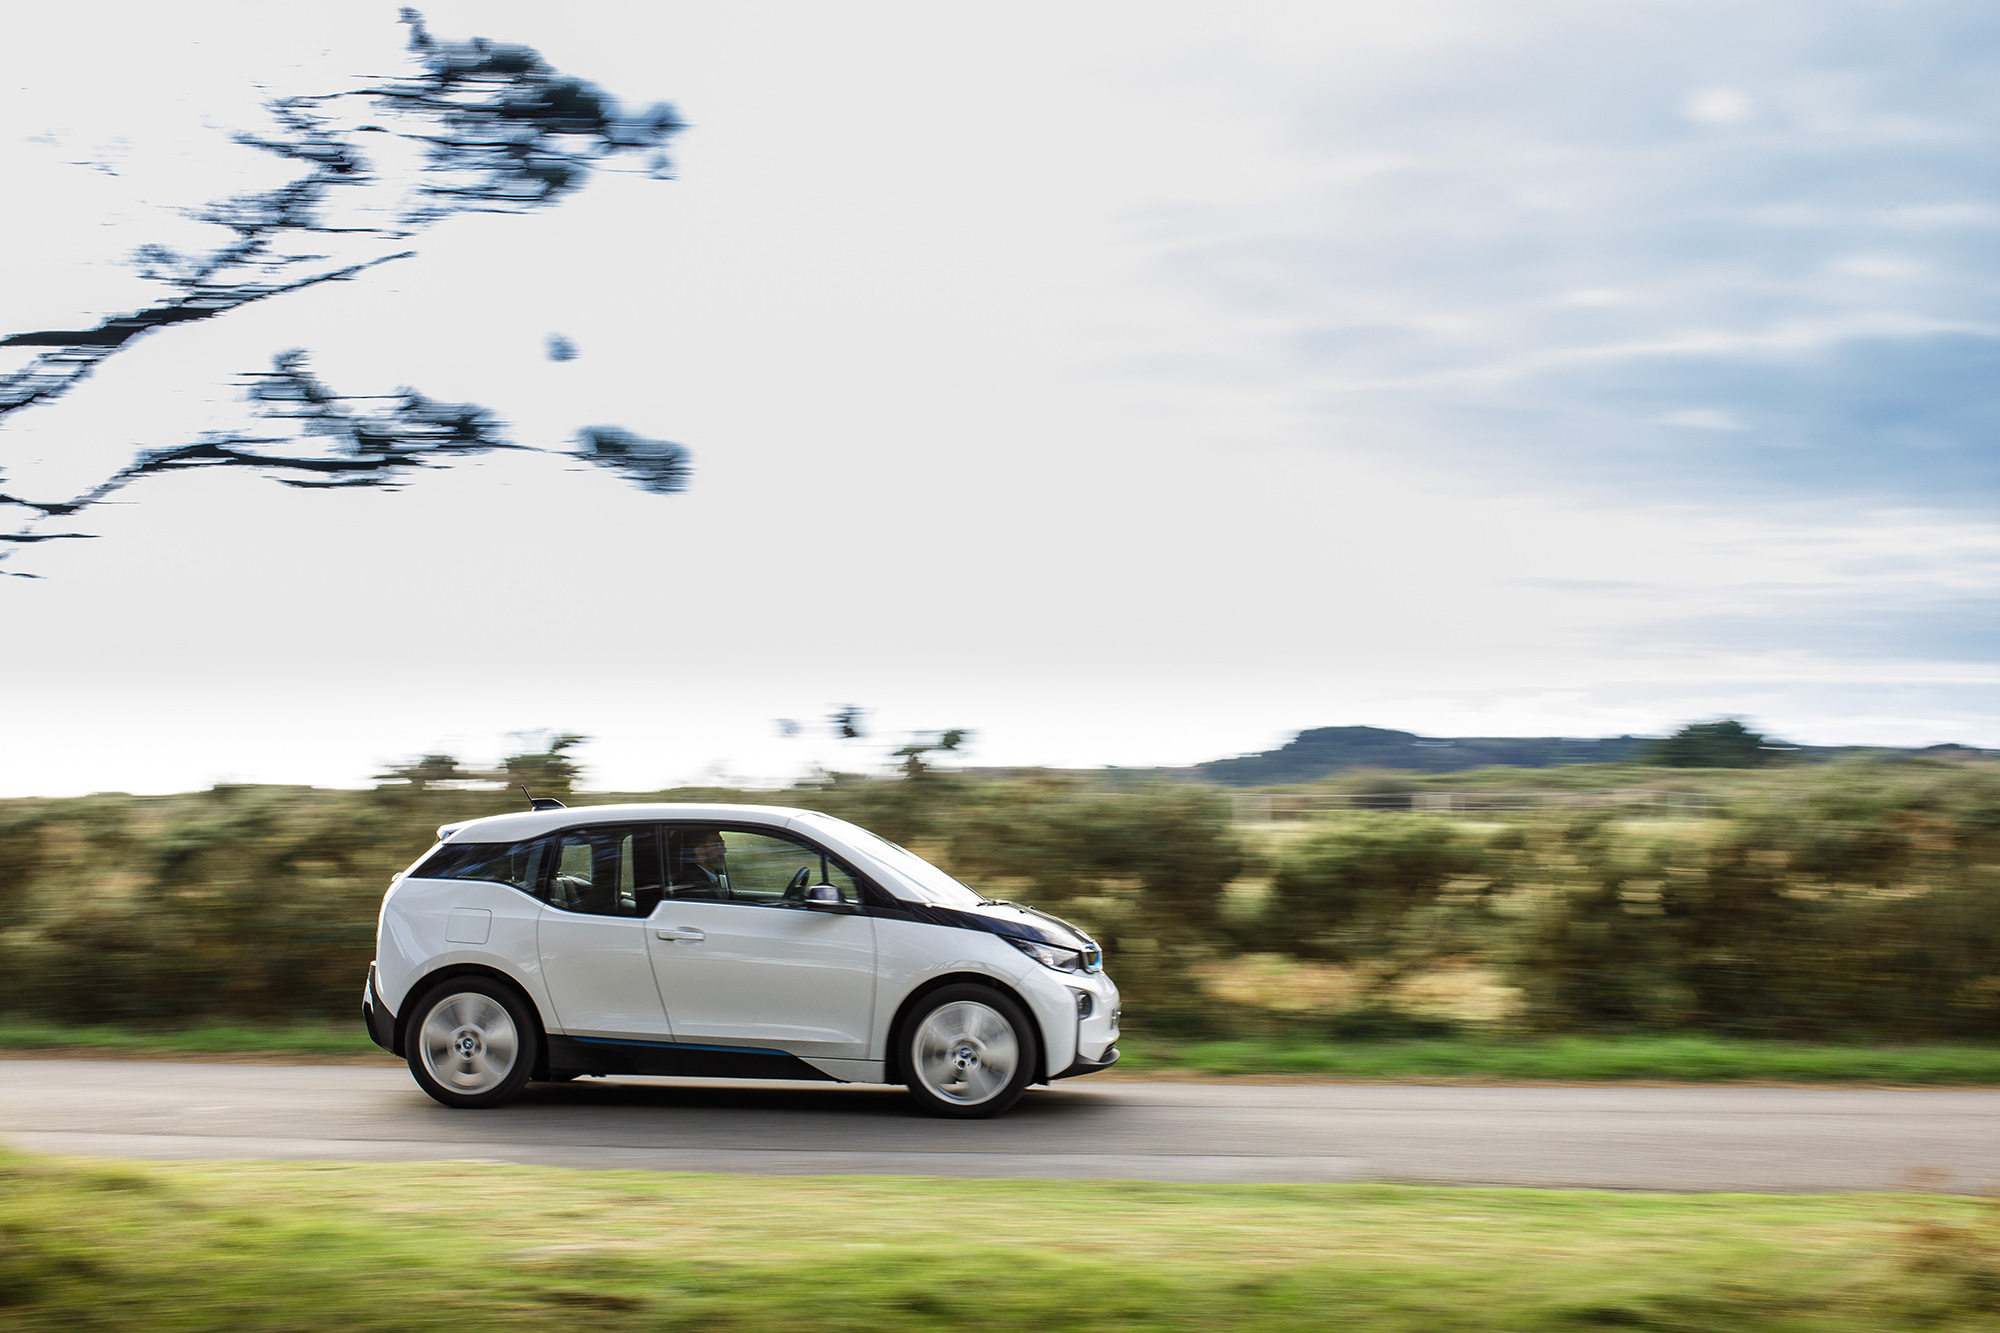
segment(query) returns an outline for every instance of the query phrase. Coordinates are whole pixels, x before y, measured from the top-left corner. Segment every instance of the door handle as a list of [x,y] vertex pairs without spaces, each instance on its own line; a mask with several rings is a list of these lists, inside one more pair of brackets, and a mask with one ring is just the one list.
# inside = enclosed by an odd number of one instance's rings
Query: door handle
[[671,940],[681,943],[696,944],[705,940],[705,932],[692,926],[675,928],[661,929],[656,932],[658,939]]

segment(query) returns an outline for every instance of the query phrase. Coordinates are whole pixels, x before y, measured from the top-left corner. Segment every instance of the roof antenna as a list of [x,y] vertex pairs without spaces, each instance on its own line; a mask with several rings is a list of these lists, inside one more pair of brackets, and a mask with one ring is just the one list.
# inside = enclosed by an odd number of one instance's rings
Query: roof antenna
[[562,809],[567,808],[563,802],[550,798],[537,798],[533,797],[526,784],[522,782],[516,784],[530,802],[531,812],[536,812],[553,809]]

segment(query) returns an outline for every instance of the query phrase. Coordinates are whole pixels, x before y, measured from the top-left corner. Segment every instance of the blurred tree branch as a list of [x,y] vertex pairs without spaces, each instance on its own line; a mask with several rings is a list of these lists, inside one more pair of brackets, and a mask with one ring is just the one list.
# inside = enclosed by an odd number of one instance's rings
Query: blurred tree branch
[[[110,359],[152,334],[207,320],[329,282],[354,280],[375,268],[419,253],[406,242],[441,221],[463,213],[524,213],[556,204],[579,189],[597,168],[633,157],[656,179],[670,175],[665,145],[685,124],[666,103],[630,112],[593,84],[555,71],[529,47],[477,38],[456,43],[433,38],[416,10],[403,10],[416,73],[337,93],[281,98],[267,104],[273,123],[264,134],[238,133],[234,142],[303,166],[304,173],[276,188],[220,199],[188,215],[229,234],[215,249],[191,254],[147,244],[133,256],[140,274],[167,290],[157,303],[83,327],[28,330],[0,338],[0,348],[38,349],[26,365],[0,376],[0,424],[17,412],[55,404]],[[211,432],[196,442],[142,450],[134,462],[80,495],[41,501],[0,493],[0,506],[28,512],[12,532],[0,532],[0,561],[19,546],[91,534],[34,530],[43,520],[73,516],[144,476],[192,468],[245,467],[278,473],[287,485],[320,487],[383,486],[413,468],[487,450],[536,448],[504,441],[491,410],[471,404],[441,404],[407,387],[389,396],[395,407],[363,412],[360,398],[335,394],[306,373],[303,350],[278,354],[270,371],[251,375],[249,398],[259,418],[298,423],[285,435]],[[689,470],[686,449],[607,425],[579,431],[577,455],[658,493],[682,490]],[[416,164],[399,173],[362,148],[371,135],[415,149]]]
[[584,769],[567,753],[589,742],[589,737],[573,733],[516,733],[515,739],[527,748],[502,758],[495,769],[465,768],[456,757],[448,754],[425,754],[389,767],[376,777],[378,791],[417,793],[438,789],[497,788],[505,791],[524,786],[538,796],[567,796]]
[[903,761],[899,768],[907,779],[921,780],[930,773],[930,766],[924,762],[923,756],[935,752],[952,752],[957,750],[973,735],[968,729],[956,728],[947,730],[913,735],[909,741],[894,752],[895,756]]

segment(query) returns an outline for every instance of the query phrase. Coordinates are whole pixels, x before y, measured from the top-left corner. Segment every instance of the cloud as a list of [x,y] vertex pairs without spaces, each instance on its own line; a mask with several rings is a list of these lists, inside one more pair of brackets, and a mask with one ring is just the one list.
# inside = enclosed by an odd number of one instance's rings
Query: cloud
[[1689,94],[1681,106],[1682,113],[1688,120],[1707,125],[1726,125],[1750,119],[1756,112],[1756,103],[1744,92],[1731,88],[1712,87],[1697,90]]
[[1915,605],[1872,604],[1861,598],[1813,599],[1793,610],[1779,605],[1753,615],[1724,615],[1660,621],[1646,628],[1644,639],[1656,646],[1726,647],[1737,652],[1766,653],[1779,652],[1833,659],[1923,662],[1991,663],[2000,657],[2000,593],[1979,596],[1928,598]]
[[1732,412],[1698,408],[1671,411],[1654,419],[1662,424],[1707,431],[1740,432],[1747,428],[1742,420]]
[[1753,505],[1774,499],[1986,509],[1999,497],[2000,190],[1986,166],[2000,150],[2000,89],[1985,76],[2000,43],[2000,17],[1975,4],[1894,5],[1857,0],[1744,7],[1693,1],[1639,6],[1515,5],[1512,26],[1335,87],[1277,82],[1299,186],[1250,210],[1188,209],[1161,265],[1264,349],[1273,377],[1286,376],[1320,439],[1421,444],[1443,466],[1515,485]]

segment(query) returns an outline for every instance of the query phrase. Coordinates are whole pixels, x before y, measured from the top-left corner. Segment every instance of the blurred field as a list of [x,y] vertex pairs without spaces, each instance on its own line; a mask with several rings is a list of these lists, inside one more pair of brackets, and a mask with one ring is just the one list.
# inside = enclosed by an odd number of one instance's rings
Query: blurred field
[[1989,1202],[1913,1196],[1688,1196],[1380,1186],[1166,1186],[1126,1183],[733,1178],[492,1166],[92,1164],[0,1156],[0,1322],[13,1329],[439,1329],[1164,1330],[1365,1328],[1380,1331],[1620,1329],[1729,1330],[1990,1329],[2000,1281],[2000,1216]]

